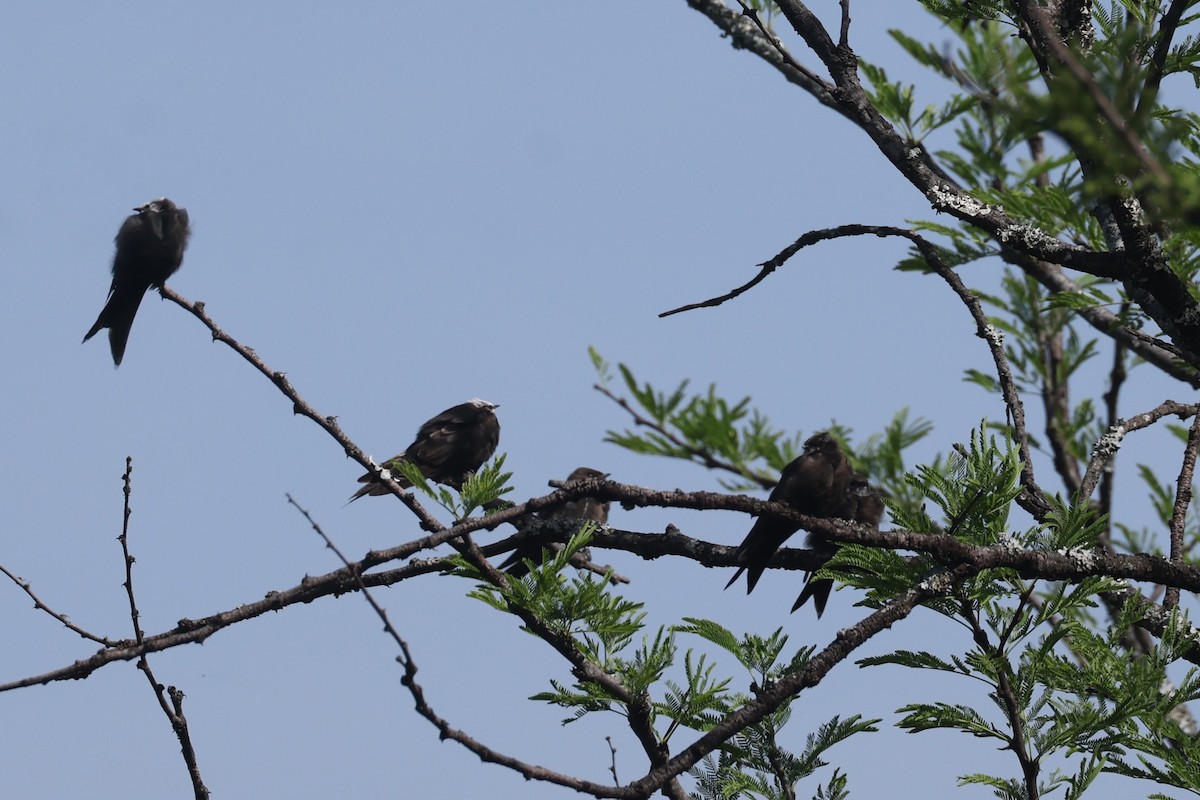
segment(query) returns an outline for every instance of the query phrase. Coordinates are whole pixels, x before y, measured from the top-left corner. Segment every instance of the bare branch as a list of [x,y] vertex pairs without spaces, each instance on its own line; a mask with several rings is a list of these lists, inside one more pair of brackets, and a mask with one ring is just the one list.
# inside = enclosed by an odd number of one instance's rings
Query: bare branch
[[43,611],[48,614],[70,630],[82,637],[104,646],[111,646],[115,644],[113,640],[92,633],[76,625],[64,614],[55,611],[43,602],[37,594],[33,591],[30,582],[16,575],[1,564],[0,572],[6,576],[33,600],[35,609]]
[[[175,687],[164,687],[155,677],[144,652],[138,658],[137,667],[146,677],[161,709],[168,720],[180,744],[182,754],[193,788],[195,800],[208,800],[210,793],[203,781],[183,708],[184,693]],[[140,646],[144,644],[145,636],[140,624],[140,617],[133,588],[132,566],[135,562],[128,547],[129,520],[131,515],[131,492],[132,458],[127,456],[123,484],[124,503],[122,531],[118,538],[121,546],[125,569],[125,586],[136,643]],[[171,702],[167,702],[167,692]]]
[[379,481],[383,485],[404,503],[417,517],[423,529],[431,532],[443,530],[441,523],[424,509],[412,494],[407,492],[392,479],[342,431],[335,416],[323,416],[304,400],[288,380],[284,372],[272,369],[261,359],[253,349],[242,344],[221,329],[207,313],[203,302],[191,302],[165,285],[158,289],[163,297],[175,303],[195,316],[210,330],[214,341],[219,341],[227,345],[265,376],[293,403],[293,413],[307,417],[328,433],[343,449],[347,456],[353,459],[366,469],[374,473]]
[[[493,519],[514,511],[516,515],[583,496],[618,502],[634,507],[655,507],[735,510],[757,515],[768,513],[792,521],[832,542],[861,544],[870,547],[928,553],[949,564],[964,564],[974,569],[1011,568],[1027,579],[1074,580],[1092,576],[1107,576],[1174,586],[1200,593],[1200,569],[1146,554],[1122,555],[1099,549],[1047,553],[998,545],[987,547],[972,545],[945,534],[901,530],[877,531],[850,521],[804,516],[790,507],[745,496],[705,492],[659,491],[607,481],[580,481],[570,489],[564,489],[485,518],[466,521],[443,532],[444,540],[459,538],[472,531],[501,524]],[[57,670],[1,684],[0,692],[57,681],[84,678],[110,663],[129,660],[182,645],[200,643],[224,628],[289,606],[359,590],[357,572],[366,586],[387,585],[418,573],[415,568],[375,574],[365,572],[368,568],[394,559],[375,550],[353,564],[354,570],[340,569],[322,576],[305,578],[299,585],[197,620],[183,619],[174,629],[146,637],[143,643],[124,642]],[[624,549],[650,559],[668,555],[688,558],[710,566],[736,566],[736,548],[694,540],[677,533],[636,534],[608,529],[597,532],[590,545],[594,548]],[[798,569],[812,569],[826,555],[816,551],[784,550],[772,557],[771,566],[789,564]]]

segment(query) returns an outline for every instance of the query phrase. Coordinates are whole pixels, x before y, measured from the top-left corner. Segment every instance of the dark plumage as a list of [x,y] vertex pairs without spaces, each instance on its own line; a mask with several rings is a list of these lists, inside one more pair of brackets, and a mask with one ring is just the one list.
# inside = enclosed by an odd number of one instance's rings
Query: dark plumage
[[[786,504],[804,514],[815,516],[827,516],[841,503],[852,473],[850,464],[829,432],[818,432],[805,441],[803,453],[784,468],[779,481],[769,497],[771,501]],[[772,516],[763,516],[758,518],[737,550],[736,561],[741,566],[728,583],[726,589],[738,580],[743,571],[747,573],[747,593],[752,591],[773,554],[799,527],[795,523]]]
[[[421,426],[413,442],[402,452],[383,464],[385,468],[394,469],[398,462],[405,461],[417,467],[430,480],[459,490],[466,476],[476,470],[494,454],[498,443],[500,426],[493,409],[500,407],[484,400],[474,399],[444,411],[426,422]],[[367,494],[376,496],[388,493],[388,489],[378,480],[373,472],[368,472],[358,480],[365,485],[350,498],[349,503]],[[406,488],[412,485],[399,471],[393,471],[390,477],[401,486]]]
[[110,346],[115,365],[121,364],[131,328],[142,298],[150,286],[161,287],[180,267],[190,234],[188,211],[165,197],[147,203],[135,209],[136,213],[126,218],[115,238],[115,251],[112,267],[112,281],[107,301],[94,324],[84,337],[84,343],[103,328],[108,328]]
[[[575,519],[581,523],[587,519],[602,525],[607,522],[610,502],[600,502],[592,498],[584,497],[566,503],[539,516],[544,519]],[[511,576],[519,577],[529,572],[525,561],[541,561],[546,546],[556,550],[561,548],[562,542],[546,542],[536,539],[531,539],[518,546],[499,567]],[[601,480],[607,478],[608,474],[586,467],[581,467],[572,471],[565,483],[592,479]]]
[[[854,474],[840,504],[829,516],[853,521],[878,529],[884,513],[884,504],[880,492],[870,485],[866,476],[859,474]],[[806,574],[805,586],[791,609],[794,612],[812,597],[818,618],[822,615],[833,586],[832,579],[820,579],[814,580],[811,572]],[[829,545],[823,538],[811,533],[807,540],[810,547],[824,547]]]

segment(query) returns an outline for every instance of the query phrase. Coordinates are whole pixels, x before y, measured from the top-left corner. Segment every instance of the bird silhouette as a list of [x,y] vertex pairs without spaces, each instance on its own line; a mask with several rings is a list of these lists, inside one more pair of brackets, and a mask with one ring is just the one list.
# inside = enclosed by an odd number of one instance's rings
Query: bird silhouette
[[[826,516],[841,503],[852,473],[851,466],[835,440],[828,432],[818,432],[806,440],[802,454],[783,469],[778,483],[769,496],[770,501],[788,505],[801,513],[813,516]],[[799,527],[796,523],[768,515],[759,517],[737,550],[735,557],[740,567],[727,584],[728,589],[745,571],[747,575],[747,594],[753,590],[772,555]]]
[[189,213],[164,196],[134,209],[135,213],[126,218],[115,237],[115,251],[112,267],[112,281],[106,303],[92,327],[83,338],[84,343],[103,328],[108,328],[110,347],[115,365],[119,366],[122,362],[132,324],[145,292],[152,286],[161,287],[180,267],[190,234]]

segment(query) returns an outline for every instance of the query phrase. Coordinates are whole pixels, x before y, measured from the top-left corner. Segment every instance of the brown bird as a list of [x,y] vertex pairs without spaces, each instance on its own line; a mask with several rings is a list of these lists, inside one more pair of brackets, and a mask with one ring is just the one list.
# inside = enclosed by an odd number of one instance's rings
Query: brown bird
[[103,328],[108,328],[111,352],[116,366],[121,364],[133,321],[145,293],[150,286],[160,287],[179,269],[190,234],[188,212],[164,196],[134,209],[136,213],[126,218],[115,238],[116,247],[112,267],[112,281],[107,301],[94,324],[83,339],[84,343]]
[[[429,480],[446,485],[458,490],[466,476],[476,470],[493,455],[498,444],[500,426],[494,411],[498,405],[479,399],[474,399],[444,411],[426,422],[421,426],[414,440],[404,451],[385,462],[383,467],[393,470],[391,478],[405,489],[412,485],[395,467],[401,461],[413,464]],[[365,495],[377,496],[387,494],[388,490],[377,478],[374,472],[368,472],[358,480],[364,484],[347,502],[351,502]]]
[[[842,501],[834,512],[830,513],[830,517],[845,519],[867,525],[877,530],[884,514],[884,504],[880,492],[870,485],[866,476],[856,473],[852,477]],[[793,612],[806,603],[809,598],[813,599],[818,618],[822,615],[834,584],[832,579],[813,579],[813,573],[809,571],[806,575],[804,588],[791,609]],[[829,542],[816,534],[809,534],[807,543],[810,548],[826,548]]]
[[[565,540],[547,542],[534,538],[519,545],[498,568],[515,577],[520,577],[528,572],[526,561],[538,562],[544,560],[544,553],[548,555],[558,551]],[[597,501],[593,498],[582,497],[563,504],[539,516],[543,519],[574,519],[581,523],[587,519],[602,525],[607,522],[610,503]],[[601,480],[607,478],[609,474],[587,467],[581,467],[572,471],[565,481],[566,484],[589,479]],[[578,554],[585,560],[590,561],[590,554],[584,549]],[[577,526],[569,535],[573,535],[578,530]]]
[[[768,499],[785,504],[804,514],[815,516],[827,516],[841,504],[852,472],[851,466],[835,440],[828,432],[818,432],[806,440],[803,453],[784,468],[779,481]],[[741,566],[725,587],[731,586],[743,572],[747,572],[747,594],[752,591],[773,554],[799,527],[796,523],[770,516],[760,516],[736,551],[736,562]]]

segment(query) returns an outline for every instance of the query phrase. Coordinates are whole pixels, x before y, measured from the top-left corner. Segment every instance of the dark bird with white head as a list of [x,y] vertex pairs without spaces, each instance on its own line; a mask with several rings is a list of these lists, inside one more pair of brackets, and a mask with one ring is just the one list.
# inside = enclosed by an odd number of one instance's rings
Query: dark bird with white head
[[[481,399],[473,399],[446,410],[424,423],[420,428],[413,442],[402,452],[385,462],[382,466],[391,470],[391,478],[405,489],[412,485],[395,467],[402,461],[414,465],[427,479],[460,490],[466,477],[478,469],[493,455],[498,445],[500,426],[494,410],[500,406]],[[365,485],[350,498],[351,502],[365,495],[379,496],[390,493],[373,472],[368,472],[358,480]]]

